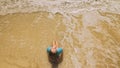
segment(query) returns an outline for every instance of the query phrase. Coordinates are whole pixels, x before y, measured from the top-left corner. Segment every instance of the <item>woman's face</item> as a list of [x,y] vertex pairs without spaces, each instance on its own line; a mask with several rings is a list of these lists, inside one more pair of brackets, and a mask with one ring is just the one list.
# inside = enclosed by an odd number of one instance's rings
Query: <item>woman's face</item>
[[53,46],[51,50],[52,53],[56,53],[57,50],[56,47]]

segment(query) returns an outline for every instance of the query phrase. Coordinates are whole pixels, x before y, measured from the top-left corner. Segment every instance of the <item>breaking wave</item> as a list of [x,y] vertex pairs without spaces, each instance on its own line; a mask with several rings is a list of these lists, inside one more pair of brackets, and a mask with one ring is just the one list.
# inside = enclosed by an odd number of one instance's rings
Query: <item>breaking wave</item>
[[56,13],[58,12],[63,14],[64,13],[80,13],[88,11],[95,10],[99,11],[108,12],[120,14],[120,1],[118,0],[0,0],[0,15],[5,15],[9,13],[18,13],[23,12],[21,13],[25,12],[28,13],[41,11],[45,11],[49,12]]

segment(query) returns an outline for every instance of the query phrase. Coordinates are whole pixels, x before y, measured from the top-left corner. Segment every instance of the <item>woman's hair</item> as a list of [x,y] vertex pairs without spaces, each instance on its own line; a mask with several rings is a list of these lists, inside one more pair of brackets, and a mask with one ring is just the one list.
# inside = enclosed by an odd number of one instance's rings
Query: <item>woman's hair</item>
[[55,53],[50,52],[48,58],[49,56],[49,61],[52,63],[57,64],[61,62],[62,62],[63,58],[63,52],[61,56],[59,56]]
[[59,56],[55,53],[50,52],[49,55],[51,57],[53,57],[58,58]]
[[52,63],[58,63],[59,56],[55,53],[50,52],[48,58],[49,56],[49,61]]

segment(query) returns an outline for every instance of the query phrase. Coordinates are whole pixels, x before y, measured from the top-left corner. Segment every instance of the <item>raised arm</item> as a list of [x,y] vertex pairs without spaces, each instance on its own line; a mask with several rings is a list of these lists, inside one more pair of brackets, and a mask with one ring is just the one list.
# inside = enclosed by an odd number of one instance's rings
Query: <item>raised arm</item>
[[58,48],[58,42],[57,41],[53,41],[53,47]]

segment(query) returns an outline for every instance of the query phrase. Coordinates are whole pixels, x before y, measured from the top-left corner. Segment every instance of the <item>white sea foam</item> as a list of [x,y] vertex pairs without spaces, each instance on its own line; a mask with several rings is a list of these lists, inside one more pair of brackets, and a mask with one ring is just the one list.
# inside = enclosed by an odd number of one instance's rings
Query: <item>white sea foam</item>
[[84,10],[84,12],[86,11],[97,10],[107,12],[117,13],[120,14],[120,1],[118,0],[0,0],[0,15],[4,15],[10,13],[26,12],[28,13],[33,12],[42,11],[46,11],[54,13],[58,12],[63,13],[82,13]]

